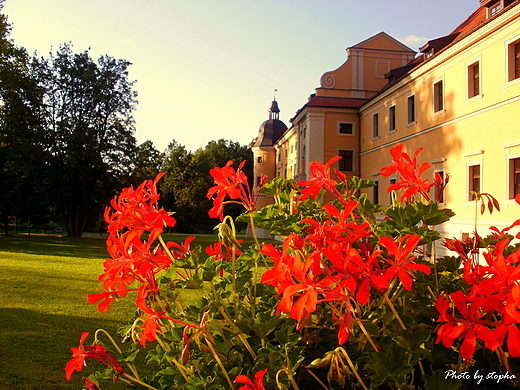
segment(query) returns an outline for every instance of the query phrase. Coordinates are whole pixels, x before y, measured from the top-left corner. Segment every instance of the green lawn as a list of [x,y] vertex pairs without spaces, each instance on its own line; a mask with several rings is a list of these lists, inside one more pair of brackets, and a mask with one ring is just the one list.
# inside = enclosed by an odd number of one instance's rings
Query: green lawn
[[[70,348],[76,346],[83,331],[95,332],[99,328],[104,328],[113,334],[131,318],[134,310],[130,299],[120,301],[105,315],[97,312],[95,305],[89,305],[86,299],[87,294],[96,292],[100,284],[97,279],[103,268],[102,264],[106,256],[105,241],[102,237],[77,238],[38,236],[1,236],[0,241],[0,267],[1,271],[0,296],[0,389],[12,390],[25,389],[82,389],[81,378],[94,371],[88,367],[81,373],[75,373],[71,382],[66,381],[64,368],[71,355]],[[216,241],[216,236],[199,236],[194,242],[204,247]],[[165,240],[183,241],[186,236],[166,235]],[[92,367],[96,362],[87,362]]]

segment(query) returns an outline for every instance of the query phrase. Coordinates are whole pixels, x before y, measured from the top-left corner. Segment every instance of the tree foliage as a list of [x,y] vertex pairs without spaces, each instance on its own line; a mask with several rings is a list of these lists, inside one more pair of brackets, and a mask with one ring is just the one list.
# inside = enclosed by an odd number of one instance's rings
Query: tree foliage
[[94,216],[113,193],[113,189],[119,187],[118,178],[128,175],[135,149],[134,126],[132,115],[136,102],[136,93],[133,89],[133,83],[128,78],[129,61],[118,60],[108,56],[101,56],[96,63],[91,57],[88,50],[78,54],[73,53],[71,44],[66,44],[61,46],[55,55],[51,54],[49,59],[41,58],[33,60],[32,67],[34,76],[45,91],[43,99],[45,111],[45,146],[49,156],[48,167],[52,174],[49,178],[53,199],[63,216],[68,234],[72,236],[81,235],[89,219]]
[[[4,233],[8,233],[8,216],[17,215],[34,219],[45,214],[43,188],[44,152],[42,148],[43,137],[41,96],[43,91],[29,72],[29,57],[25,49],[16,46],[9,38],[10,28],[5,15],[0,14],[0,191],[2,195],[0,199],[0,211]],[[4,1],[0,1],[0,10]]]
[[[209,232],[213,223],[207,214],[212,205],[205,195],[213,183],[208,174],[211,168],[225,165],[230,159],[237,165],[247,159],[246,174],[252,178],[252,154],[249,146],[226,140],[213,141],[192,153],[174,140],[162,154],[149,140],[136,147],[132,114],[135,108],[137,95],[128,76],[129,62],[105,55],[94,61],[88,50],[75,54],[71,43],[65,44],[46,58],[29,56],[24,48],[18,47],[9,39],[10,27],[5,16],[1,14],[3,0],[0,0],[0,192],[0,214],[6,233],[10,216],[33,221],[43,217],[61,221],[70,236],[80,236],[88,223],[91,227],[99,218],[108,200],[121,188],[128,185],[136,185],[164,170],[167,175],[161,184],[164,194],[164,206],[175,214],[178,221],[175,230],[186,232]],[[239,212],[231,204],[228,213],[236,216]],[[204,218],[192,218],[203,214]]]
[[148,140],[137,146],[132,163],[132,169],[129,180],[131,185],[136,187],[145,180],[155,177],[159,173],[163,154],[156,149],[152,141]]
[[[204,148],[200,148],[192,153],[174,140],[168,147],[163,157],[161,170],[167,174],[161,183],[162,201],[165,208],[174,212],[177,221],[176,230],[181,232],[204,233],[209,232],[214,224],[206,213],[211,207],[211,203],[206,196],[208,190],[213,184],[209,171],[216,166],[224,166],[229,160],[233,161],[235,166],[246,160],[245,170],[249,177],[252,177],[252,153],[250,147],[228,140],[221,139],[217,141],[210,141]],[[241,211],[230,206],[229,212],[233,215],[238,215]],[[197,218],[192,217],[197,214]]]

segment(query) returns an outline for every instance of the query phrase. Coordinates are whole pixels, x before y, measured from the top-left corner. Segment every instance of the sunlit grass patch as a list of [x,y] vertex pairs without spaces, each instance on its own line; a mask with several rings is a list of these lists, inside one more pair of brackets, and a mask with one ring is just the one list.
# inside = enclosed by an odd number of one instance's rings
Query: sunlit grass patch
[[[97,306],[87,303],[87,295],[98,291],[100,283],[97,279],[103,270],[103,263],[107,255],[105,237],[76,238],[35,236],[0,237],[0,268],[2,272],[2,282],[0,286],[0,389],[82,389],[81,378],[94,370],[84,369],[87,373],[74,375],[71,382],[66,381],[64,368],[71,355],[70,347],[77,347],[82,331],[94,333],[98,328],[103,328],[113,335],[133,317],[135,308],[132,296],[120,300],[110,308],[108,314],[98,313]],[[202,245],[202,258],[207,256],[203,248],[217,242],[216,235],[200,235],[193,241],[192,246]],[[189,235],[167,234],[163,237],[167,241],[183,242]],[[196,294],[189,291],[181,291],[186,300],[196,299]],[[246,247],[253,243],[252,239],[241,237]],[[93,340],[92,335],[87,342]],[[89,366],[95,363],[88,362]]]

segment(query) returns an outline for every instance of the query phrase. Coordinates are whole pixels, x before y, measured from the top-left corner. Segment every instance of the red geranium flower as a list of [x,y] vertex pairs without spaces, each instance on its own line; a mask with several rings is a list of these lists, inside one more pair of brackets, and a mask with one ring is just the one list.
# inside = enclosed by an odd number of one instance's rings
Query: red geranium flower
[[[493,351],[500,346],[493,332],[487,326],[491,321],[484,317],[480,309],[483,298],[473,298],[468,300],[462,291],[456,291],[450,295],[455,306],[463,318],[455,317],[447,312],[450,307],[449,302],[442,294],[437,301],[436,307],[440,312],[438,322],[448,322],[440,327],[438,331],[436,343],[442,342],[444,346],[448,348],[452,346],[455,339],[462,336],[464,340],[460,348],[461,356],[465,359],[471,359],[475,350],[477,338],[485,342],[485,346]],[[469,309],[468,302],[470,303]]]
[[87,378],[82,378],[82,380],[87,389],[88,390],[99,390],[99,387],[91,380]]
[[141,346],[146,347],[146,341],[155,341],[157,332],[162,332],[162,325],[160,320],[163,319],[169,320],[183,325],[189,327],[196,328],[197,325],[187,323],[165,315],[163,311],[158,312],[153,309],[146,303],[146,299],[149,293],[148,286],[145,284],[139,288],[138,297],[136,301],[136,306],[145,313],[144,317],[143,330],[140,340]]
[[163,209],[158,207],[158,200],[161,198],[157,191],[157,183],[165,173],[159,173],[154,181],[148,180],[144,182],[135,190],[132,186],[125,189],[110,202],[115,212],[111,213],[110,206],[105,209],[105,220],[108,224],[108,230],[111,238],[116,237],[119,231],[125,229],[137,231],[140,235],[145,231],[149,231],[153,241],[162,232],[165,226],[173,227],[177,221]]
[[317,160],[309,164],[310,179],[305,181],[301,181],[297,183],[298,185],[306,188],[302,189],[302,200],[309,198],[316,198],[319,193],[322,189],[332,192],[338,182],[330,178],[330,166],[342,157],[336,155],[325,164]]
[[[223,168],[215,167],[209,171],[214,180],[215,185],[208,190],[207,198],[210,199],[217,195],[213,200],[213,208],[207,213],[213,218],[219,217],[222,222],[223,218],[223,212],[225,204],[230,203],[236,203],[241,204],[245,207],[246,211],[255,211],[257,194],[253,195],[250,188],[247,177],[242,169],[245,164],[245,160],[240,164],[236,171],[232,168],[233,161],[229,161]],[[263,176],[259,187],[266,181]],[[224,201],[227,195],[232,200]]]
[[245,385],[238,388],[240,389],[237,390],[265,390],[265,388],[263,384],[263,378],[266,373],[268,369],[266,367],[266,369],[258,371],[254,376],[255,380],[254,384],[247,376],[243,375],[238,375],[235,380],[235,382],[241,383]]
[[426,170],[430,168],[430,163],[424,162],[418,169],[417,156],[424,149],[422,148],[417,149],[412,159],[407,153],[402,151],[403,147],[403,144],[398,144],[390,150],[393,160],[391,165],[383,168],[380,171],[383,176],[388,177],[397,172],[400,174],[399,181],[389,187],[388,192],[394,190],[405,189],[405,191],[401,197],[401,200],[408,199],[417,193],[419,193],[424,196],[427,200],[430,200],[428,193],[434,184],[421,177]]
[[192,236],[188,236],[183,244],[179,244],[175,242],[168,242],[167,245],[168,248],[176,248],[170,251],[175,259],[184,258],[194,250],[190,250],[190,246],[191,242],[197,237]]
[[84,343],[90,332],[83,332],[80,341],[79,348],[71,348],[72,352],[72,359],[67,364],[65,369],[67,380],[71,380],[71,377],[74,371],[81,371],[84,365],[86,367],[86,359],[91,358],[103,363],[115,371],[114,382],[124,371],[118,361],[114,358],[111,352],[101,345],[83,346]]
[[415,235],[406,235],[401,238],[398,245],[390,238],[385,236],[380,239],[379,244],[386,248],[388,251],[389,256],[388,263],[392,265],[385,271],[385,276],[389,280],[393,278],[396,273],[407,291],[409,291],[412,286],[412,280],[411,276],[414,276],[413,269],[429,275],[431,271],[430,267],[424,264],[416,264],[412,263],[416,256],[411,256],[421,237]]

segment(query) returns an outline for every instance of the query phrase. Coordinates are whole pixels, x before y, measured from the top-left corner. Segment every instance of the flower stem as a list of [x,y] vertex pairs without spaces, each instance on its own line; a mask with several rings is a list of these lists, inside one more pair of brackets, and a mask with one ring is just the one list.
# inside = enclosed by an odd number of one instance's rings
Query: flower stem
[[285,386],[280,383],[279,378],[279,374],[283,372],[287,375],[291,383],[292,387],[293,390],[299,390],[299,388],[296,382],[295,382],[291,372],[290,371],[290,370],[284,367],[277,372],[276,377],[276,381],[279,389],[286,388]]
[[232,276],[233,298],[233,304],[234,308],[235,320],[238,320],[238,295],[236,283],[236,244],[235,246],[236,238],[236,231],[233,219],[228,215],[223,220],[222,224],[227,224],[228,219],[230,221],[231,229],[231,251],[232,255],[231,259],[232,265]]
[[130,380],[142,386],[152,390],[158,390],[157,388],[149,385],[143,382],[138,379],[131,376],[125,373],[123,373],[123,377],[124,376]]
[[362,379],[356,369],[355,366],[349,356],[345,349],[341,347],[339,347],[335,350],[339,351],[338,350],[343,353],[352,371],[356,377],[358,381],[363,388],[365,390],[369,390],[364,383]]
[[[122,351],[109,333],[103,329],[98,329],[95,333],[95,339],[97,342],[98,338],[98,332],[102,332],[109,339],[112,344],[117,350],[119,354],[122,354]],[[130,369],[135,376],[135,377],[139,379],[139,375],[135,367],[132,363],[126,362],[126,364]]]
[[398,321],[400,325],[403,330],[406,330],[406,326],[405,325],[401,319],[395,308],[395,307],[391,301],[386,293],[384,293],[384,298],[387,303],[390,307],[394,315]]
[[[258,281],[257,283],[258,273],[258,261],[256,257],[254,261],[255,269],[254,267],[253,286],[253,298],[251,308],[252,316],[253,320],[255,317],[256,309],[257,287]],[[258,249],[259,249],[259,245],[254,226],[254,220],[251,212],[249,213],[250,219],[250,224],[252,233]],[[264,261],[265,263],[265,258]]]
[[173,256],[171,252],[164,241],[161,234],[160,236],[159,234],[158,238],[161,244],[161,245],[165,251],[168,255],[172,262],[175,262],[175,258]]
[[243,344],[244,346],[249,352],[254,359],[256,359],[256,355],[251,346],[248,342],[246,338],[244,337],[244,333],[237,327],[226,310],[224,306],[220,300],[217,292],[212,281],[211,283],[212,287],[215,297],[216,302],[216,306],[219,311],[222,315],[226,321],[231,327]]
[[[256,230],[255,228],[253,214],[249,212],[251,230],[253,237],[254,240],[257,247],[257,250],[260,250],[260,244],[258,240],[258,238],[256,234]],[[261,256],[265,267],[268,269],[269,267],[263,253],[260,252],[260,256]]]
[[373,348],[375,352],[379,352],[379,350],[373,341],[369,333],[368,333],[361,320],[357,319],[356,320],[357,322],[362,331],[367,338],[369,342]]
[[180,364],[174,357],[171,361],[177,368],[183,377],[186,381],[186,382],[188,381],[188,377],[185,371],[186,371],[185,367]]
[[436,295],[434,293],[429,285],[426,286],[432,297],[435,302],[437,299]]
[[330,390],[312,371],[311,369],[307,368],[306,369],[306,370],[325,390]]
[[229,385],[231,390],[234,390],[234,386],[223,364],[215,350],[212,345],[210,341],[205,337],[206,344],[207,344],[211,352],[217,363],[221,369]]
[[97,343],[98,339],[98,333],[100,332],[104,333],[113,345],[117,350],[120,355],[122,352],[122,351],[116,343],[112,337],[108,332],[103,329],[98,329],[95,333],[95,340]]

